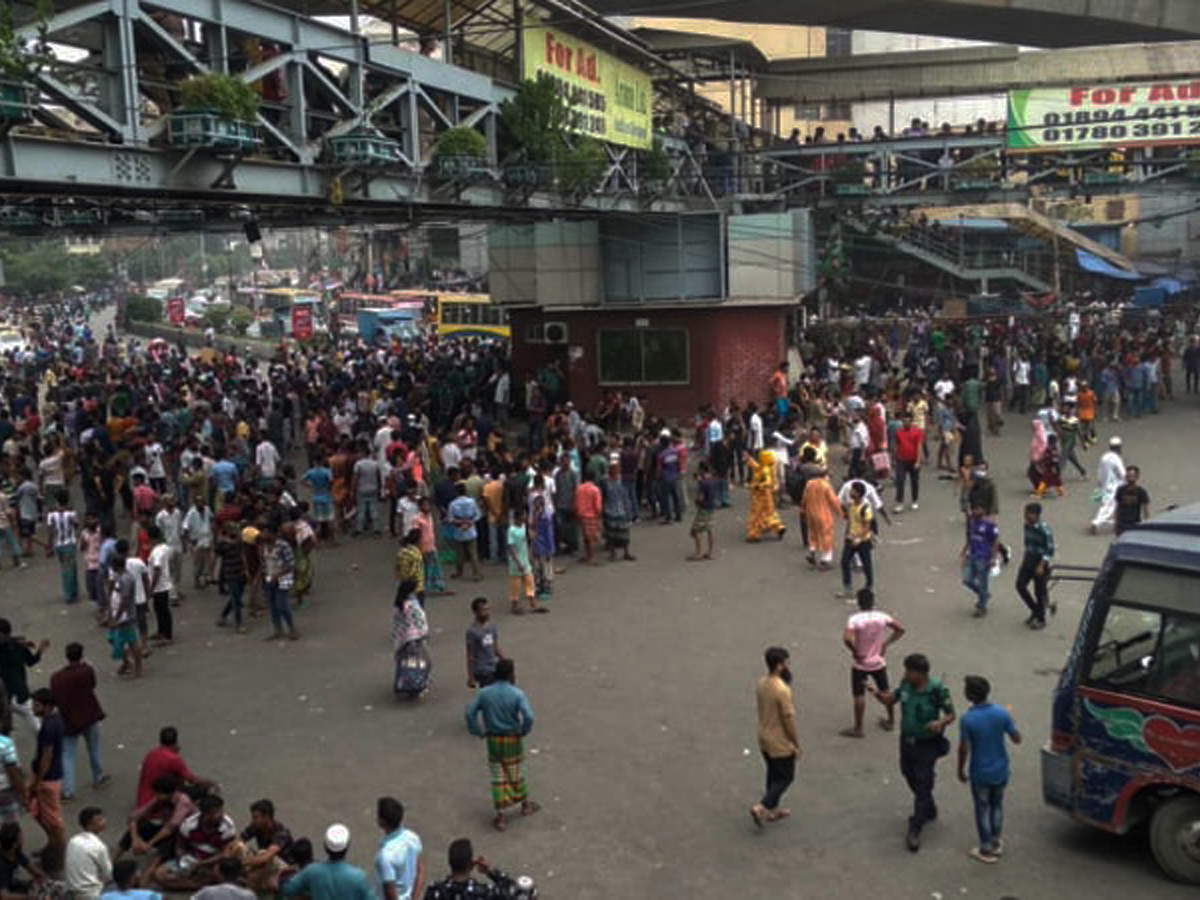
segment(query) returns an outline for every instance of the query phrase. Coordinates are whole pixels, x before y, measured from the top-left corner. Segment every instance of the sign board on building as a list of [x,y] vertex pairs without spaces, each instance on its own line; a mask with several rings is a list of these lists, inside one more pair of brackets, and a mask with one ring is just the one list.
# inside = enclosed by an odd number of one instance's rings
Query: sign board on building
[[616,144],[641,149],[652,147],[652,83],[649,75],[588,44],[558,30],[546,27],[527,28],[524,33],[524,77],[531,80],[544,76],[553,78],[573,115],[571,131]]
[[1080,150],[1122,147],[1200,143],[1200,81],[1200,77],[1191,80],[1085,85],[1010,91],[1008,98],[1007,145],[1011,151]]

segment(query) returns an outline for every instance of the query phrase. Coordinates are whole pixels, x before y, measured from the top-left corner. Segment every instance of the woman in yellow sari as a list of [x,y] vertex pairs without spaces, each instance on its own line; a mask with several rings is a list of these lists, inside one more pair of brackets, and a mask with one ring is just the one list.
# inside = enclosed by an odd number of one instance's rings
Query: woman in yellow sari
[[746,540],[750,542],[757,542],[764,531],[776,534],[781,540],[788,529],[776,513],[774,498],[774,452],[764,450],[759,452],[759,459],[755,460],[750,453],[745,454],[745,460],[751,474],[750,488],[751,500]]

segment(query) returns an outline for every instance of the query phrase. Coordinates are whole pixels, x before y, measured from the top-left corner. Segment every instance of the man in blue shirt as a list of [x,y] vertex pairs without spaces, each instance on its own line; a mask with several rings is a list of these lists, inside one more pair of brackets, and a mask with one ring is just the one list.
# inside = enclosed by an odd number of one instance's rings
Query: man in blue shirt
[[377,802],[377,823],[384,833],[375,858],[375,872],[381,900],[421,900],[426,875],[424,863],[421,859],[422,842],[416,833],[403,827],[404,806],[393,797],[381,797]]
[[326,830],[324,841],[328,861],[310,865],[284,883],[282,891],[284,897],[306,896],[311,900],[376,900],[366,875],[362,870],[345,862],[350,840],[350,832],[343,824],[333,824]]
[[498,661],[495,672],[495,682],[479,691],[466,712],[468,728],[472,734],[487,741],[493,803],[496,811],[494,827],[501,832],[506,828],[505,810],[520,803],[522,817],[532,815],[540,809],[540,805],[529,799],[523,740],[532,730],[534,717],[525,694],[515,686],[515,669],[512,659],[506,658]]
[[960,721],[961,735],[958,753],[958,778],[971,786],[979,845],[968,852],[972,858],[985,863],[996,863],[1002,852],[1003,798],[1009,777],[1009,763],[1005,739],[1005,734],[1016,744],[1021,744],[1021,736],[1010,713],[1005,709],[988,702],[990,683],[982,676],[966,676],[964,686],[965,696],[973,704]]
[[218,502],[218,511],[225,496],[236,491],[239,475],[237,465],[226,458],[224,453],[219,453],[218,461],[214,463],[210,471],[210,476],[215,487],[215,491]]
[[987,615],[990,570],[998,559],[999,549],[998,527],[981,505],[973,504],[970,509],[967,532],[967,540],[959,556],[963,567],[963,584],[978,597],[973,616],[979,618]]
[[482,515],[475,500],[466,493],[466,482],[458,482],[455,486],[456,498],[449,504],[447,513],[448,519],[453,528],[456,551],[456,566],[455,577],[462,577],[465,563],[470,560],[474,581],[482,580],[479,564],[477,542],[477,528],[476,524]]

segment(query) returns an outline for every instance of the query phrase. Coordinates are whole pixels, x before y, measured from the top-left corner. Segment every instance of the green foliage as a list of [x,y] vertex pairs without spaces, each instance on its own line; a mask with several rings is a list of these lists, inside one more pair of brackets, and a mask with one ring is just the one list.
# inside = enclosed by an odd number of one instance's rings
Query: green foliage
[[127,298],[125,306],[127,316],[130,321],[157,323],[163,322],[163,304],[160,300],[145,296],[135,295]]
[[91,288],[108,281],[112,276],[110,260],[102,256],[77,255],[68,253],[61,238],[34,242],[12,242],[0,254],[4,262],[6,289],[17,295],[40,296],[64,291],[75,285]]
[[183,109],[196,111],[209,110],[224,118],[249,123],[255,123],[262,98],[249,84],[234,76],[221,73],[207,73],[189,78],[178,85]]
[[250,326],[255,320],[254,313],[243,307],[234,307],[229,315],[229,325],[233,333],[238,336],[244,336]]
[[49,44],[48,23],[53,14],[53,7],[49,0],[38,0],[35,6],[37,37],[31,40],[19,34],[19,28],[15,16],[15,3],[3,0],[0,4],[0,76],[25,82],[32,81],[44,66],[55,58]]
[[608,158],[603,146],[598,140],[588,137],[577,138],[574,146],[563,150],[558,158],[559,185],[563,194],[571,197],[582,198],[592,193],[601,186],[608,169]]
[[458,126],[447,130],[438,137],[433,152],[434,160],[446,157],[468,157],[482,160],[487,155],[487,142],[484,136],[474,128]]
[[554,80],[543,76],[535,80],[526,80],[521,83],[514,97],[501,103],[501,121],[509,139],[528,162],[548,167],[558,158],[565,145],[564,139],[570,119],[570,111],[559,95]]
[[206,326],[211,326],[216,332],[220,333],[226,331],[232,315],[229,309],[209,307],[205,312],[203,317],[203,321]]

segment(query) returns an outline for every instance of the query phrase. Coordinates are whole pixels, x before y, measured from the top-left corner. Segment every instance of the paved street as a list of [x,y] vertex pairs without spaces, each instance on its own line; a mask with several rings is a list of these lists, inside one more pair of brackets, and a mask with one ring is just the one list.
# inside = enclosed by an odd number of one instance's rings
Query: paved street
[[[218,779],[240,826],[253,799],[270,796],[292,831],[315,838],[334,819],[351,826],[353,860],[367,865],[376,839],[372,801],[384,792],[400,796],[424,842],[431,873],[442,873],[448,841],[468,834],[490,861],[536,878],[545,898],[688,897],[936,898],[1189,897],[1195,893],[1161,878],[1141,832],[1123,840],[1077,826],[1041,803],[1037,751],[1048,735],[1048,697],[1081,611],[1082,585],[1059,588],[1059,614],[1042,634],[1027,632],[1009,568],[996,586],[993,615],[978,622],[956,572],[961,526],[953,488],[925,474],[921,509],[888,528],[878,560],[880,605],[900,617],[910,633],[892,654],[894,676],[904,652],[925,651],[963,710],[962,675],[986,674],[1000,703],[1011,704],[1027,740],[1016,752],[1007,809],[1005,859],[993,867],[966,858],[975,836],[968,790],[954,781],[951,759],[939,765],[939,817],[914,857],[902,845],[909,796],[898,773],[896,739],[877,730],[858,743],[837,736],[850,719],[848,665],[839,637],[849,606],[834,597],[835,576],[806,571],[793,508],[783,512],[790,529],[784,544],[746,545],[740,540],[746,493],[736,492],[734,509],[718,513],[718,562],[688,564],[686,526],[639,525],[632,545],[638,561],[585,570],[571,563],[556,583],[551,615],[516,618],[498,611],[501,642],[535,708],[531,781],[544,812],[492,833],[484,747],[466,734],[461,711],[471,695],[465,682],[462,636],[476,588],[504,610],[502,570],[490,566],[485,584],[457,583],[458,596],[429,600],[435,680],[427,700],[401,704],[392,699],[389,630],[393,586],[391,542],[367,538],[318,553],[316,597],[299,615],[300,642],[268,646],[261,619],[246,637],[213,626],[219,604],[215,591],[190,595],[178,613],[176,646],[155,653],[141,682],[117,682],[88,606],[63,607],[52,562],[40,559],[26,572],[0,572],[0,608],[21,634],[54,642],[30,684],[39,687],[60,664],[64,642],[79,638],[103,671],[104,754],[115,781],[99,799],[110,814],[110,841],[132,803],[138,763],[162,724],[178,725],[186,759],[198,773]],[[757,834],[745,811],[761,791],[762,765],[756,750],[753,688],[765,646],[776,641],[792,648],[805,756],[788,800],[794,818]],[[1162,416],[1119,425],[1129,462],[1140,463],[1155,508],[1200,498],[1200,469],[1190,463],[1196,405],[1176,400]],[[1019,549],[1028,428],[1011,417],[1004,438],[987,445],[1002,496],[1002,534]],[[1046,501],[1063,562],[1095,564],[1108,540],[1085,536],[1092,486],[1071,479],[1067,499]],[[32,737],[17,723],[23,762],[29,759]],[[93,799],[85,788],[67,815]]]

